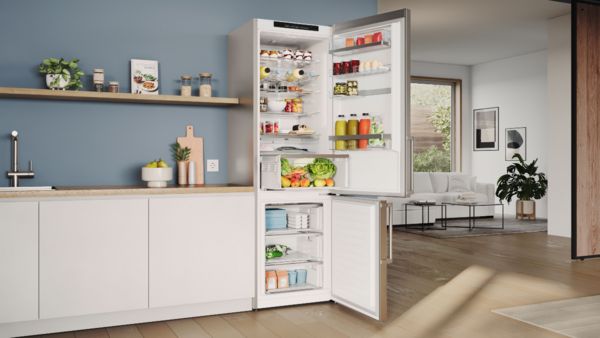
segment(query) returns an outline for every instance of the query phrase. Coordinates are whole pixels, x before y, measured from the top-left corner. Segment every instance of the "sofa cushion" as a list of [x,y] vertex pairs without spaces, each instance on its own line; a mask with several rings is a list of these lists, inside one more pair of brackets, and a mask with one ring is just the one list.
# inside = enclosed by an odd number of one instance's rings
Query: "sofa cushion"
[[419,201],[423,200],[441,202],[441,194],[437,193],[415,193],[410,196],[410,201]]
[[473,177],[469,175],[454,174],[450,174],[448,180],[449,181],[448,186],[448,192],[459,192],[474,191]]
[[448,190],[448,173],[436,172],[432,172],[428,174],[430,174],[430,178],[434,193],[447,192]]
[[414,192],[417,193],[433,193],[434,191],[432,186],[430,177],[429,173],[425,172],[415,172],[413,176],[414,184]]

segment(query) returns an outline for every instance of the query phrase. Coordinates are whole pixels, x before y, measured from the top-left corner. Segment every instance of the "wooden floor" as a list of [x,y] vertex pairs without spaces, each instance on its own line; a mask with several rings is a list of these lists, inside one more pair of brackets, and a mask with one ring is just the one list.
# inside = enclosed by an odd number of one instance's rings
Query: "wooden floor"
[[554,333],[492,313],[493,309],[596,294],[600,294],[600,260],[570,261],[570,239],[548,236],[544,233],[538,233],[445,239],[438,239],[412,234],[395,232],[394,241],[394,262],[390,269],[388,291],[390,318],[382,324],[332,303],[326,303],[280,308],[233,314],[90,330],[43,336],[48,337],[109,337],[114,338],[137,337],[155,338],[182,337],[419,337],[425,338],[442,337],[560,337]]

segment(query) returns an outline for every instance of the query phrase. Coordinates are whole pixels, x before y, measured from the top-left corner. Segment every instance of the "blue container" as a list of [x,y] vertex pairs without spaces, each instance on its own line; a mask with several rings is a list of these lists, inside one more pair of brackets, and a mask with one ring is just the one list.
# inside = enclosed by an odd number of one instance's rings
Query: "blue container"
[[297,284],[297,271],[295,270],[289,270],[288,273],[288,282],[290,286],[293,285]]
[[266,229],[268,230],[283,229],[287,228],[287,214],[285,209],[272,208],[274,209],[266,209],[265,215],[266,217]]
[[297,284],[305,284],[307,279],[307,270],[305,269],[298,269],[296,270],[297,276],[297,281],[296,279]]

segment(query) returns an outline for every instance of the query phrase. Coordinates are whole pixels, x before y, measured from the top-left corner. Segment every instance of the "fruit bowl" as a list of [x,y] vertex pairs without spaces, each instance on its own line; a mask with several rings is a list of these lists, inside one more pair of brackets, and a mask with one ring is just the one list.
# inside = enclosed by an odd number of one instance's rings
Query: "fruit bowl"
[[147,185],[150,188],[163,188],[167,186],[167,182],[171,181],[173,178],[173,168],[153,168],[143,167],[141,175],[142,175],[142,180],[148,182]]

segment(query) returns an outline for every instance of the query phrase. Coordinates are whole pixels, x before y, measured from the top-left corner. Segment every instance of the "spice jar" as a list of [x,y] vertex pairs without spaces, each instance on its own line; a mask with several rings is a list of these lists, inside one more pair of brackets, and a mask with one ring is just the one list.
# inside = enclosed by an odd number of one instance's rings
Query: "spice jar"
[[260,112],[267,112],[268,110],[268,101],[267,97],[260,97]]
[[192,76],[185,74],[181,76],[181,85],[180,92],[181,96],[185,96],[187,97],[192,95]]
[[115,93],[119,93],[119,82],[115,81],[109,81],[108,92]]
[[98,92],[102,92],[104,88],[104,69],[94,69],[93,72],[93,81],[94,87]]
[[210,73],[199,73],[200,79],[199,97],[211,97],[212,95],[212,83],[211,85],[212,78],[212,74]]

